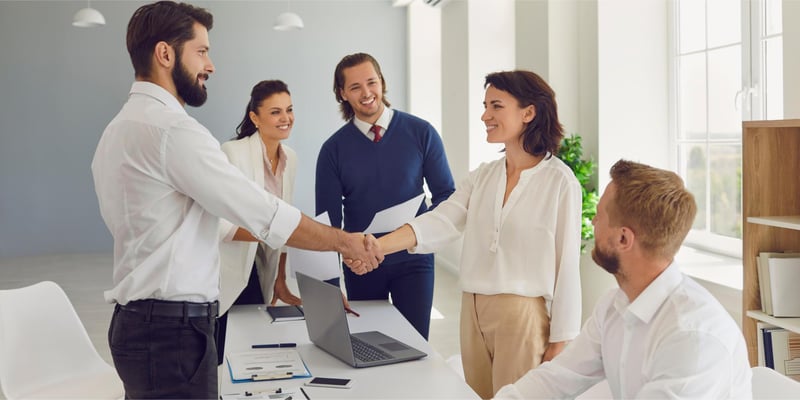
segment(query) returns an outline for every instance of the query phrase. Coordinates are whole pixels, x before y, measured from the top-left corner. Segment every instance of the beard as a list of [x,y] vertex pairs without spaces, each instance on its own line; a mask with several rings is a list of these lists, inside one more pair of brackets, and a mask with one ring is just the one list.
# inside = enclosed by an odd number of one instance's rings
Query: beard
[[591,253],[593,261],[605,270],[615,276],[619,271],[620,265],[619,258],[618,254],[611,252],[607,252],[603,250],[596,244]]
[[186,68],[180,59],[180,54],[177,54],[178,63],[172,72],[172,76],[178,96],[183,99],[186,104],[194,107],[198,107],[204,104],[207,98],[207,91],[204,85],[198,82],[201,76],[206,80],[209,78],[208,74],[203,73],[193,76]]

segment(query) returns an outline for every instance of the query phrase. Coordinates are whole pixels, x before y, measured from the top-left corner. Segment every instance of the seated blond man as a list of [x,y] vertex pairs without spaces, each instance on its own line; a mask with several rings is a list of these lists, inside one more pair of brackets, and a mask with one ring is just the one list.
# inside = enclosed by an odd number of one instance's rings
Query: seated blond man
[[514,383],[501,388],[495,398],[563,398],[574,397],[605,378],[614,398],[674,398],[741,399],[752,398],[750,369],[744,340],[740,329],[718,301],[706,290],[682,272],[672,260],[695,220],[696,205],[693,197],[675,173],[620,159],[611,169],[611,180],[600,200],[594,220],[595,247],[592,253],[593,260],[616,278],[619,286],[600,299],[578,337],[556,358],[530,371]]

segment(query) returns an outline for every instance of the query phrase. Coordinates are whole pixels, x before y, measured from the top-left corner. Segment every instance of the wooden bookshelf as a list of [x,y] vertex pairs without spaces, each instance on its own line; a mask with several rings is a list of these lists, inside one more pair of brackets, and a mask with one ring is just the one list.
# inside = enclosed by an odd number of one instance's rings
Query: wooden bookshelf
[[763,251],[800,251],[800,119],[772,121],[747,121],[743,123],[742,149],[743,191],[743,218],[745,222],[743,232],[743,299],[742,328],[747,343],[750,362],[755,367],[758,359],[756,319],[800,333],[800,318],[776,318],[762,313],[756,264],[756,256]]
[[751,310],[746,312],[747,316],[758,321],[764,322],[768,323],[772,325],[779,326],[785,329],[796,333],[800,333],[800,318],[789,318],[775,317],[767,314],[761,311],[755,310]]

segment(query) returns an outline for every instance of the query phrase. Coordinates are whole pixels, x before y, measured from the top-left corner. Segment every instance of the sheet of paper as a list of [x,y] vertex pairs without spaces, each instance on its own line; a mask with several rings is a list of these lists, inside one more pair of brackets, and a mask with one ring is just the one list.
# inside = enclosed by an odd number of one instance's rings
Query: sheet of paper
[[[296,279],[296,272],[300,272],[319,280],[328,280],[340,277],[340,262],[338,252],[328,251],[322,252],[298,249],[291,247],[287,247],[287,263],[290,267],[291,273],[291,277]],[[313,219],[323,224],[330,226],[330,220],[326,211]]]
[[233,381],[252,381],[286,379],[298,377],[308,377],[310,374],[296,349],[256,349],[244,352],[233,353],[226,356]]
[[416,197],[394,206],[380,211],[376,213],[370,225],[363,232],[372,234],[377,233],[391,232],[413,219],[416,215],[421,203],[425,199],[425,194],[423,193]]

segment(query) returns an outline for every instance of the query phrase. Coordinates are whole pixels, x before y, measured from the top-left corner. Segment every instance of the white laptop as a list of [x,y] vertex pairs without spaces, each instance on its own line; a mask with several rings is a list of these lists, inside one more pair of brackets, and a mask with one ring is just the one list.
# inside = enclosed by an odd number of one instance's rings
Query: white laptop
[[353,367],[368,367],[395,363],[417,359],[427,356],[427,354],[377,331],[364,332],[351,334],[349,328],[340,288],[297,272],[297,279],[305,313],[305,319],[309,337],[315,345]]

